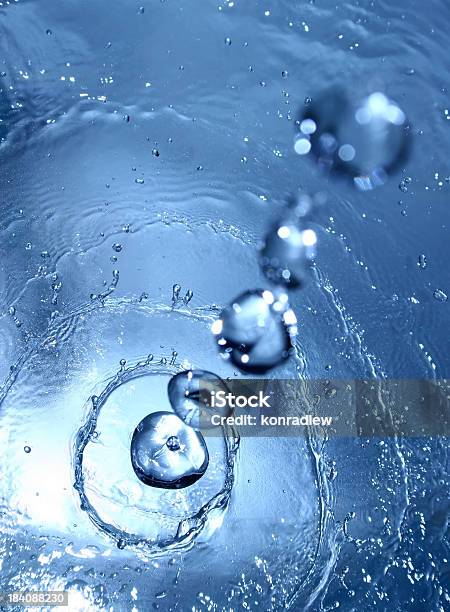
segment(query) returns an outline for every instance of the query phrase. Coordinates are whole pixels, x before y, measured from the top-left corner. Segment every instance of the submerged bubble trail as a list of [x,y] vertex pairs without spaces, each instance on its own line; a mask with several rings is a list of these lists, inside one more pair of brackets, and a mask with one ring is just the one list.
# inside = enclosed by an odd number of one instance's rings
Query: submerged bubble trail
[[297,318],[289,306],[286,293],[276,294],[268,290],[254,290],[245,292],[239,296],[221,312],[220,318],[213,323],[212,328],[221,354],[224,359],[229,359],[244,372],[263,373],[278,365],[288,358],[292,350],[292,342],[297,333]]
[[200,369],[198,370],[189,370],[178,373],[170,379],[168,386],[168,394],[169,400],[174,411],[183,422],[191,427],[206,429],[212,427],[210,415],[229,416],[231,411],[228,405],[223,408],[212,408],[203,399],[202,394],[211,390],[228,392],[228,388],[222,379],[214,373]]
[[303,110],[298,121],[299,131],[294,147],[299,156],[311,154],[322,169],[333,171],[351,178],[355,186],[361,190],[366,191],[385,183],[389,176],[400,166],[407,156],[410,144],[410,136],[406,116],[397,104],[380,92],[374,92],[360,102],[350,100],[346,92],[340,89],[333,89],[324,92]]
[[156,412],[147,416],[139,423],[134,432],[131,444],[131,460],[134,471],[137,476],[144,484],[159,488],[172,489],[178,489],[187,487],[193,484],[202,477],[208,467],[209,457],[205,441],[200,433],[186,426],[175,414],[168,412]]

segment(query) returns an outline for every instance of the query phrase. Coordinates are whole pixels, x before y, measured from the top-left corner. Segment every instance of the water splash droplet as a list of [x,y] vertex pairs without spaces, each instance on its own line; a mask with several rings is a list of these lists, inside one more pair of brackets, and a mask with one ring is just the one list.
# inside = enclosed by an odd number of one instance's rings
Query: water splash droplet
[[400,181],[399,186],[400,192],[401,190],[404,194],[405,193],[408,191],[408,188],[412,181],[411,177],[407,176]]
[[172,304],[175,305],[178,301],[180,296],[181,286],[178,284],[174,284],[172,290]]
[[299,220],[293,215],[286,215],[275,223],[266,235],[260,254],[260,263],[263,273],[272,282],[292,288],[304,285],[307,279],[309,268],[315,256],[317,237],[315,231]]
[[390,175],[405,161],[409,151],[410,139],[406,116],[397,104],[380,92],[374,92],[360,102],[349,99],[347,93],[339,89],[331,89],[323,93],[304,109],[303,107],[298,123],[300,134],[295,143],[295,150],[302,155],[311,154],[322,169],[350,177],[357,188],[366,191],[385,183]]
[[192,300],[193,296],[193,292],[190,288],[186,293],[184,299],[183,297],[183,301],[186,305]]
[[221,312],[220,318],[213,323],[212,328],[221,354],[224,359],[230,359],[240,370],[256,373],[263,373],[278,365],[288,358],[292,350],[292,341],[297,333],[297,321],[294,313],[289,307],[287,295],[282,292],[277,294],[268,290],[255,290],[245,292],[239,296]]
[[420,254],[418,258],[418,260],[417,264],[419,268],[424,269],[427,267],[427,262],[426,255],[424,254]]
[[140,481],[149,486],[168,489],[177,489],[184,488],[193,484],[205,473],[209,462],[209,456],[205,441],[200,433],[185,425],[175,414],[168,412],[156,412],[147,416],[139,423],[134,432],[131,444],[131,460],[133,468]]
[[211,415],[230,416],[231,410],[228,405],[222,408],[212,408],[207,401],[210,396],[210,391],[223,391],[228,394],[228,388],[222,379],[214,373],[205,370],[197,369],[184,371],[177,374],[171,378],[168,384],[168,395],[172,408],[179,418],[186,424],[196,429],[208,429],[212,427],[211,419]]
[[436,289],[433,294],[435,299],[441,302],[446,302],[448,299],[448,297],[446,293],[440,289]]

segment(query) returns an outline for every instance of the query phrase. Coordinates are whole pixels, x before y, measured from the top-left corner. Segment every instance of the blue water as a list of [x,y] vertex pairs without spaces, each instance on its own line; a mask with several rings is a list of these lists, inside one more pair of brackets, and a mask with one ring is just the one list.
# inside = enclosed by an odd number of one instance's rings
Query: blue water
[[[313,216],[318,239],[316,261],[309,283],[289,296],[299,324],[295,355],[269,374],[283,378],[448,378],[450,277],[447,273],[450,187],[449,136],[450,122],[448,33],[450,8],[446,0],[342,3],[315,1],[220,2],[185,0],[125,2],[0,2],[0,456],[0,590],[71,590],[70,610],[165,610],[446,610],[449,605],[449,484],[447,439],[343,439],[289,438],[242,439],[235,459],[218,439],[205,476],[187,490],[165,491],[137,486],[129,460],[129,443],[135,427],[149,412],[170,410],[166,384],[173,373],[193,366],[231,377],[243,374],[219,357],[210,328],[223,306],[244,291],[265,286],[257,246],[289,197],[299,189],[322,196]],[[366,193],[319,173],[314,163],[295,153],[295,121],[306,100],[333,85],[344,87],[352,98],[381,90],[398,103],[411,122],[414,144],[409,161],[382,186]],[[114,530],[101,528],[75,487],[79,434],[91,415],[92,395],[103,397],[108,393],[86,461],[89,501]],[[128,375],[152,354],[152,377]],[[154,546],[127,545],[130,532],[153,541]],[[173,284],[180,284],[180,299],[173,304]]]

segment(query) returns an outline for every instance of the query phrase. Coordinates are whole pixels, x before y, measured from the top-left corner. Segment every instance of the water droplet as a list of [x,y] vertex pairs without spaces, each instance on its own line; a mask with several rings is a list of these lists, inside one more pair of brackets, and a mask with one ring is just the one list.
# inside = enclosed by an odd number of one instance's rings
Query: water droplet
[[152,153],[153,156],[158,157],[160,156],[159,150],[157,148],[153,148]]
[[408,187],[412,181],[411,177],[409,177],[407,176],[402,179],[399,184],[399,189],[404,193],[406,193],[408,191]]
[[31,451],[31,447],[27,445],[28,446],[24,446],[24,449],[23,449],[25,453],[29,454]]
[[193,291],[189,289],[186,293],[184,299],[183,297],[183,301],[186,305],[192,300],[193,296]]
[[123,248],[121,244],[119,243],[115,243],[112,245],[112,249],[116,252],[118,253],[122,251]]
[[136,178],[135,181],[136,184],[144,184],[144,179],[140,178]]
[[174,284],[172,290],[173,290],[172,297],[172,302],[174,306],[178,301],[180,295],[181,287],[179,284]]
[[441,302],[445,302],[449,299],[448,298],[447,294],[440,289],[436,289],[433,294],[435,299]]
[[224,41],[225,43],[225,45],[230,46],[232,41],[231,42],[231,38],[227,37],[226,37]]
[[138,478],[146,485],[168,489],[180,489],[194,484],[206,471],[209,461],[208,451],[202,435],[190,427],[186,426],[175,414],[168,412],[156,412],[147,416],[139,423],[134,432],[131,444],[131,460],[133,468]]
[[292,347],[292,340],[297,332],[297,321],[294,313],[289,307],[287,295],[283,293],[276,294],[268,290],[255,290],[244,292],[222,311],[220,318],[213,323],[212,330],[216,338],[222,357],[231,360],[240,370],[256,373],[263,373],[276,366],[289,357]]
[[418,258],[418,260],[417,264],[421,269],[425,269],[427,265],[426,255],[424,254],[420,254]]
[[303,285],[307,278],[308,270],[314,257],[317,239],[316,233],[293,215],[286,215],[276,222],[267,234],[260,252],[260,265],[266,277],[272,282],[293,288]]
[[356,187],[364,191],[385,183],[389,176],[404,162],[409,150],[409,141],[406,116],[397,104],[380,92],[374,92],[360,102],[350,99],[343,90],[331,89],[314,99],[314,103],[308,104],[307,108],[303,108],[298,123],[300,136],[295,143],[296,152],[302,155],[311,154],[321,168],[351,178]]
[[214,373],[204,370],[198,369],[196,370],[189,370],[181,372],[171,378],[168,385],[168,395],[172,408],[179,418],[186,424],[197,429],[201,428],[206,429],[213,427],[211,420],[211,415],[228,416],[232,412],[228,405],[222,408],[209,407],[210,391],[223,391],[228,394],[228,388],[222,379]]

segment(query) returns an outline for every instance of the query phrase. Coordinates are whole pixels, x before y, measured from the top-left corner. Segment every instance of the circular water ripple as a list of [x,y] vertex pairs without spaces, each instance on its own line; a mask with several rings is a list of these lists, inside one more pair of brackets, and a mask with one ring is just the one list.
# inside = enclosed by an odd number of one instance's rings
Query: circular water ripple
[[[154,387],[145,384],[149,377],[156,379],[156,383],[163,387],[169,378],[182,369],[164,358],[157,360],[151,354],[147,359],[128,367],[122,367],[98,395],[91,398],[86,421],[77,433],[74,448],[74,458],[75,488],[79,493],[81,507],[100,530],[116,540],[118,547],[135,546],[147,554],[161,553],[176,550],[190,545],[206,526],[209,515],[214,512],[216,525],[218,513],[223,512],[228,505],[234,481],[234,464],[239,441],[237,433],[231,429],[223,430],[223,438],[208,438],[207,443],[210,461],[206,474],[200,481],[184,490],[162,490],[144,486],[134,475],[129,458],[129,446],[135,425],[152,407],[148,399],[154,397]],[[124,390],[124,386],[128,387],[120,398],[114,402],[114,398]],[[169,409],[170,405],[167,399],[163,410]]]

